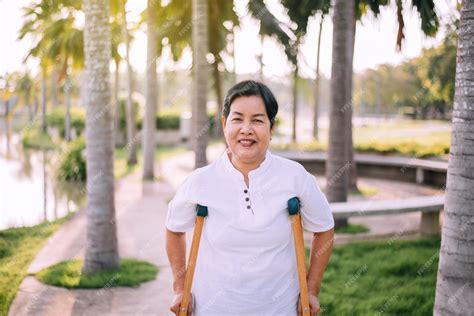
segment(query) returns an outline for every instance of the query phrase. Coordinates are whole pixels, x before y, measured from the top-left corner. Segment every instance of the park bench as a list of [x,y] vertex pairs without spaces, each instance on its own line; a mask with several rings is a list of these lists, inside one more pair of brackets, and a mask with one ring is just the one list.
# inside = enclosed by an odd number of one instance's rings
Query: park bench
[[[358,175],[373,178],[377,178],[416,183],[420,184],[437,186],[443,192],[446,184],[447,162],[422,159],[411,157],[387,156],[364,154],[356,154],[354,158],[357,168]],[[335,219],[339,219],[362,216],[390,215],[414,212],[422,212],[420,227],[420,233],[427,235],[436,234],[440,232],[439,213],[444,209],[444,195],[422,196],[393,200],[372,200],[348,202],[335,202],[330,205]],[[276,155],[296,161],[303,165],[309,173],[324,174],[327,152],[287,151],[272,151]]]
[[421,196],[409,198],[392,200],[372,200],[348,202],[335,202],[330,204],[333,215],[335,219],[363,216],[387,215],[400,214],[414,212],[422,212],[422,216],[420,226],[420,233],[424,235],[430,235],[439,233],[440,228],[439,221],[439,213],[444,209],[444,195],[437,195],[433,196]]
[[[400,181],[431,185],[442,187],[446,184],[446,174],[448,163],[444,161],[436,161],[411,157],[385,156],[369,154],[356,154],[354,158],[357,168],[358,175],[368,177],[375,178],[390,179]],[[288,151],[276,151],[271,151],[276,155],[299,162],[311,173],[324,173],[327,156],[326,152]]]

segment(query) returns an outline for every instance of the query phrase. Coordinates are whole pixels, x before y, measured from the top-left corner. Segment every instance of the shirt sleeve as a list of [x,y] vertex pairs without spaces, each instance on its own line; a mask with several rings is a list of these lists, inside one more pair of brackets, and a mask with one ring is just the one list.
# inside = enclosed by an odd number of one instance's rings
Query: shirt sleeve
[[302,190],[300,197],[302,221],[303,227],[307,230],[313,232],[323,232],[329,230],[334,227],[334,219],[327,200],[317,184],[315,177],[305,171],[305,176],[304,185],[301,190]]
[[171,231],[176,232],[185,232],[192,229],[194,227],[197,214],[196,209],[196,204],[192,202],[191,195],[191,186],[192,184],[191,177],[188,177],[178,188],[176,193],[172,200],[168,204],[168,209],[166,221],[166,228]]

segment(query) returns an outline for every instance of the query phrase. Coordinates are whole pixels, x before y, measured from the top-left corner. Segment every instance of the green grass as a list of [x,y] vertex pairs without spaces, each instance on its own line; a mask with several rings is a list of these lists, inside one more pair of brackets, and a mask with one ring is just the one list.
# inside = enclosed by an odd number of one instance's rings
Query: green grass
[[45,223],[31,227],[17,228],[12,228],[0,231],[0,315],[7,315],[10,306],[22,281],[27,274],[27,270],[31,262],[42,247],[49,236],[55,232],[68,217],[63,218],[52,222]]
[[[402,156],[414,157],[418,158],[437,157],[446,158],[447,154],[449,154],[450,144],[449,138],[444,135],[433,136],[422,139],[417,137],[409,138],[378,139],[366,140],[354,140],[355,144],[354,147],[357,152],[364,153],[372,153],[385,155],[388,154],[394,154]],[[316,151],[323,151],[327,150],[327,144],[323,142],[311,141],[313,142],[283,144],[273,145],[272,148],[279,150],[293,150]]]
[[27,129],[22,132],[22,144],[25,148],[40,149],[48,150],[55,149],[57,145],[48,134],[44,133],[37,127],[32,127]]
[[320,300],[323,311],[320,315],[432,315],[434,302],[440,237],[412,241],[399,241],[391,242],[385,241],[356,243],[335,247],[323,279]]
[[[133,172],[139,168],[142,164],[143,157],[142,156],[142,152],[140,148],[137,151],[137,158],[138,162],[136,165],[130,166],[127,165],[127,158],[128,152],[126,147],[121,148],[116,148],[115,151],[114,172],[115,178],[122,178]],[[160,161],[186,151],[187,149],[182,146],[158,145],[155,148],[155,161],[159,162]]]
[[[359,127],[354,128],[353,133],[354,146],[357,152],[384,154],[393,154],[405,156],[422,158],[429,157],[441,157],[446,158],[450,148],[451,127],[449,123],[440,121],[406,121],[400,121],[390,122],[383,124],[376,124]],[[293,143],[273,145],[272,148],[283,150],[294,150],[323,151],[327,149],[327,131],[322,130],[322,134],[326,137],[322,137],[320,141],[316,141],[301,143]]]
[[87,288],[92,289],[122,286],[135,287],[144,282],[155,279],[158,269],[155,265],[147,262],[128,258],[121,259],[120,268],[117,270],[99,272],[89,275],[83,275],[81,271],[83,264],[83,260],[71,260],[63,262],[57,264],[42,270],[36,274],[37,278],[44,283],[51,285],[68,288]]
[[349,193],[352,195],[357,195],[366,197],[370,197],[376,195],[379,191],[379,189],[375,187],[367,186],[361,186],[359,185],[357,189],[357,191],[353,191]]
[[367,226],[359,224],[353,224],[349,223],[347,226],[341,227],[336,228],[335,232],[337,233],[354,234],[360,233],[364,233],[369,231],[369,229]]

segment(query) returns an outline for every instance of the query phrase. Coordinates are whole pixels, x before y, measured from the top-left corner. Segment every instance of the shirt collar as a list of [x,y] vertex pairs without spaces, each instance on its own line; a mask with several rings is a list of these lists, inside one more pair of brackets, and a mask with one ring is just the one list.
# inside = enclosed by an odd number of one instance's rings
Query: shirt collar
[[[270,167],[273,156],[269,150],[267,149],[265,156],[265,158],[262,162],[257,168],[250,171],[249,174],[249,179],[255,179],[261,177]],[[229,149],[227,148],[222,155],[222,159],[226,170],[234,176],[239,178],[243,180],[243,174],[238,170],[234,166],[231,162],[228,156]]]

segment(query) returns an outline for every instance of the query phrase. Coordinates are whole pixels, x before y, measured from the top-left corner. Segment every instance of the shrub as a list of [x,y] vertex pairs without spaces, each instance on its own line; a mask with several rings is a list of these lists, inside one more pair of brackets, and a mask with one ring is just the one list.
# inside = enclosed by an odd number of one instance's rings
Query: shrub
[[[54,127],[58,129],[61,137],[65,138],[65,130],[66,108],[64,107],[56,107],[46,115],[46,121],[48,126]],[[85,108],[71,107],[70,111],[71,119],[71,128],[75,128],[77,135],[81,135],[83,133],[85,126],[85,114],[86,116]]]
[[[119,104],[119,126],[120,130],[126,130],[126,104],[127,104],[125,99],[120,99]],[[136,128],[141,129],[142,124],[142,120],[139,114],[139,106],[138,102],[134,101],[132,103],[134,112]]]
[[450,147],[449,142],[444,142],[440,141],[431,143],[421,143],[415,140],[373,140],[366,142],[360,142],[355,144],[356,150],[360,152],[370,152],[384,154],[400,154],[406,156],[411,156],[421,158],[436,156],[442,156],[449,153]]
[[27,148],[42,149],[54,149],[56,145],[54,143],[49,135],[41,131],[40,128],[35,126],[24,130],[21,134],[21,140],[23,147]]
[[180,128],[180,115],[178,114],[161,114],[156,117],[156,128],[159,130],[175,130]]
[[[423,142],[416,139],[387,139],[383,140],[355,141],[354,147],[357,152],[366,153],[372,153],[385,155],[389,154],[393,154],[411,157],[424,158],[442,156],[448,154],[450,149],[450,145],[449,141],[439,140],[431,142],[427,141]],[[327,150],[327,145],[328,144],[316,141],[310,141],[312,142],[300,143],[291,143],[272,145],[272,148],[278,150],[293,150],[316,151],[323,151]]]
[[57,177],[59,180],[74,181],[86,181],[86,171],[85,148],[85,141],[83,137],[80,137],[68,144],[65,150],[61,156],[57,172]]

